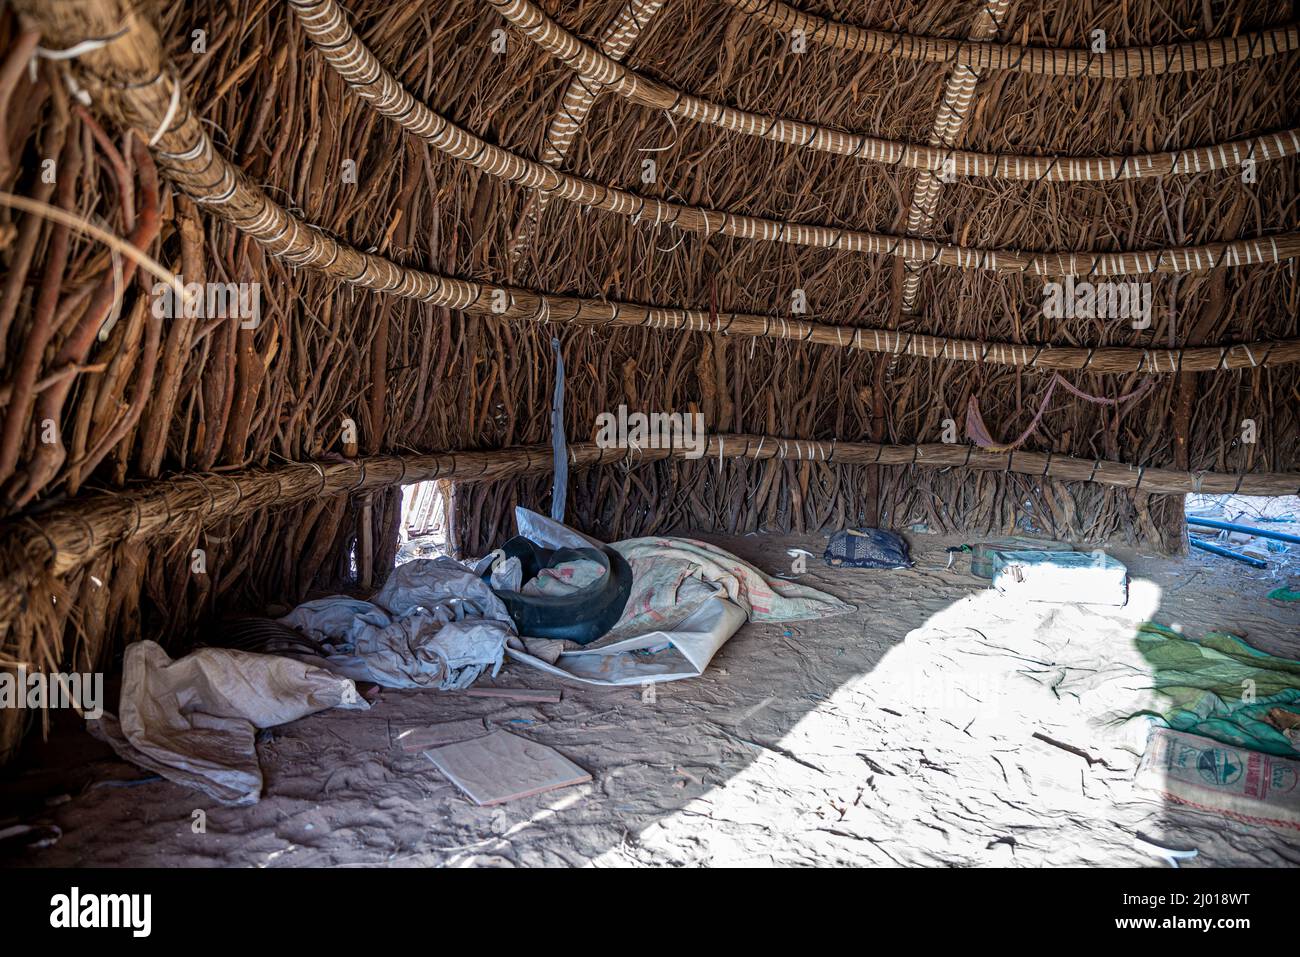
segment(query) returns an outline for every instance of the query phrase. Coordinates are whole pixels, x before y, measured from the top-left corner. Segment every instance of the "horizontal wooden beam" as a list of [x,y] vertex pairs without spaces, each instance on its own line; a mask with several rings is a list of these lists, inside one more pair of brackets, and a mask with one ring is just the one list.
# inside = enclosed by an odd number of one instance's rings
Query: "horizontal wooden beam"
[[[1191,174],[1277,160],[1300,153],[1300,130],[1291,128],[1225,143],[1156,153],[1113,155],[1072,155],[997,154],[892,140],[839,130],[784,117],[763,116],[693,98],[619,64],[619,58],[585,44],[548,19],[535,29],[525,29],[527,6],[511,22],[546,51],[562,56],[568,44],[577,44],[585,54],[581,59],[562,58],[576,72],[571,85],[589,107],[593,90],[602,90],[606,73],[614,77],[613,91],[636,103],[728,130],[793,146],[891,167],[913,168],[956,177],[992,178],[1018,181],[1097,182]],[[755,219],[735,213],[667,203],[556,171],[562,155],[545,140],[543,162],[533,161],[482,139],[416,100],[353,32],[338,0],[290,0],[290,6],[322,56],[356,92],[376,109],[439,150],[499,178],[521,182],[546,194],[588,206],[636,215],[642,221],[690,226],[681,221],[707,212],[715,218]],[[569,132],[575,120],[563,110],[556,120]]]
[[1091,49],[1042,47],[1011,44],[981,43],[869,29],[803,12],[780,0],[721,0],[744,15],[782,33],[801,32],[811,42],[839,49],[916,61],[966,66],[979,71],[1006,70],[1040,75],[1116,79],[1195,72],[1278,55],[1300,48],[1300,26],[1292,23],[1236,35],[1158,45],[1112,48],[1101,54]]
[[[1029,273],[1035,275],[1092,277],[1195,272],[1300,257],[1300,232],[1284,232],[1206,245],[1145,250],[1036,252],[968,247],[917,238],[740,217],[729,223],[729,214],[716,211],[713,230],[747,238],[879,254],[963,269]],[[530,0],[487,0],[513,27],[587,81],[644,106],[739,133],[850,155],[867,148],[861,137],[780,118],[741,111],[686,94],[629,69],[567,31]],[[350,32],[334,0],[290,0],[295,7],[332,8],[333,14],[320,22],[330,25],[330,44],[346,44],[349,63],[365,49],[347,39]],[[402,113],[419,107],[409,95],[401,96],[392,82],[381,92]],[[1047,175],[1061,160],[1041,157],[1040,178]],[[378,90],[385,84],[372,57],[367,65]],[[446,135],[445,122],[431,118],[430,135]],[[1003,167],[997,171],[1007,176],[1014,167]],[[937,155],[950,155],[945,146]]]
[[[0,523],[0,552],[11,564],[19,556],[28,570],[62,574],[82,565],[121,541],[150,538],[271,507],[287,507],[318,498],[371,491],[426,480],[488,482],[551,471],[553,454],[549,446],[529,446],[490,451],[448,452],[414,455],[389,455],[293,463],[273,468],[224,473],[189,473],[117,491],[89,495],[41,513]],[[698,448],[603,448],[589,442],[568,445],[569,463],[574,468],[692,458],[700,460],[747,459],[823,462],[835,465],[872,465],[956,468],[1006,472],[1070,482],[1088,482],[1155,493],[1278,495],[1300,494],[1300,473],[1246,473],[1190,472],[1040,452],[988,452],[971,445],[938,443],[906,445],[795,439],[743,434],[702,435]]]

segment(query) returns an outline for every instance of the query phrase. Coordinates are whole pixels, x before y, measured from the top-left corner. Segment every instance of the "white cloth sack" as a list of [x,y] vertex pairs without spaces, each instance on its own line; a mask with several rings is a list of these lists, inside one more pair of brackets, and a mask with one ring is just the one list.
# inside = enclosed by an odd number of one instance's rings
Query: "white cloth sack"
[[157,643],[145,639],[126,647],[118,717],[108,715],[87,722],[90,733],[108,742],[122,758],[185,786],[200,790],[224,804],[254,804],[260,797],[262,778],[255,747],[255,730],[284,724],[330,707],[367,710],[352,680],[291,658],[207,647],[173,661]]

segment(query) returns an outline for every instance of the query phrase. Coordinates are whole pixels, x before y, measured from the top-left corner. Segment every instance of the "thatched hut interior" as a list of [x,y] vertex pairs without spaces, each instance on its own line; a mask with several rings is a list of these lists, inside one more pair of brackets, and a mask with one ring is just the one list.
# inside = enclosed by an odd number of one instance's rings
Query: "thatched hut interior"
[[[1070,0],[193,0],[8,0],[0,14],[0,850],[18,865],[757,864],[1162,865],[1195,847],[1195,866],[1300,865],[1300,164],[1300,10],[1284,0]],[[1245,765],[1293,786],[1252,792]]]

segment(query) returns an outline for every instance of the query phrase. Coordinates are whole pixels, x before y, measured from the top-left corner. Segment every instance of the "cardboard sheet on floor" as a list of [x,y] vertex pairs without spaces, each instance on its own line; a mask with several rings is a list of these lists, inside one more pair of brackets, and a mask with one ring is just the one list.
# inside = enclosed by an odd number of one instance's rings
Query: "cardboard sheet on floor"
[[425,756],[467,796],[480,806],[493,805],[591,781],[591,775],[553,749],[499,729],[488,735],[426,751]]
[[485,736],[489,732],[482,718],[473,718],[437,723],[404,727],[394,733],[394,743],[404,752],[413,753],[477,737]]

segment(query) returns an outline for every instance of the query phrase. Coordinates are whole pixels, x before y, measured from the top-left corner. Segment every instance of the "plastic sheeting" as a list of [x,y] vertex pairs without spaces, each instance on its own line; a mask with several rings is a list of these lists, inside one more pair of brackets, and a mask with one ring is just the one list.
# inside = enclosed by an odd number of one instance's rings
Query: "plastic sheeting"
[[554,675],[594,685],[622,686],[684,679],[700,676],[722,645],[746,622],[745,611],[713,589],[695,581],[687,581],[680,594],[689,603],[693,597],[703,598],[692,613],[669,629],[653,629],[612,642],[570,649],[559,647],[570,643],[511,639],[506,652],[514,659]]
[[1154,669],[1154,687],[1169,704],[1159,706],[1163,720],[1173,729],[1213,739],[1223,743],[1283,757],[1300,759],[1300,661],[1272,656],[1225,632],[1211,632],[1196,639],[1155,623],[1145,623],[1136,638],[1137,647]]
[[[608,634],[585,647],[524,637],[510,640],[506,652],[515,660],[555,675],[593,685],[622,686],[699,677],[725,642],[747,621],[803,620],[850,612],[854,606],[806,586],[774,580],[741,559],[707,543],[682,538],[652,537],[613,543],[633,568],[633,585],[624,614]],[[600,544],[578,532],[524,508],[515,509],[518,533],[545,547],[589,547]],[[561,579],[546,583],[549,589],[562,586]],[[583,582],[583,575],[575,569],[574,582]]]
[[92,734],[108,742],[122,758],[185,786],[196,788],[224,804],[253,804],[259,799],[263,782],[255,747],[255,730],[280,725],[331,707],[367,710],[352,680],[287,657],[208,647],[173,661],[157,643],[145,639],[126,648],[118,717],[108,715],[86,722]]
[[553,462],[553,476],[551,518],[557,522],[563,522],[567,499],[568,475],[568,463],[563,413],[564,405],[565,371],[560,340],[554,336],[551,340],[551,348],[555,358],[556,367],[551,412],[551,419]]
[[505,643],[515,632],[507,610],[488,585],[477,576],[450,558],[419,559],[397,567],[370,602],[339,595],[303,603],[279,621],[320,641],[328,653],[321,666],[348,677],[391,688],[456,690],[467,687],[490,668],[494,676],[503,662]]

